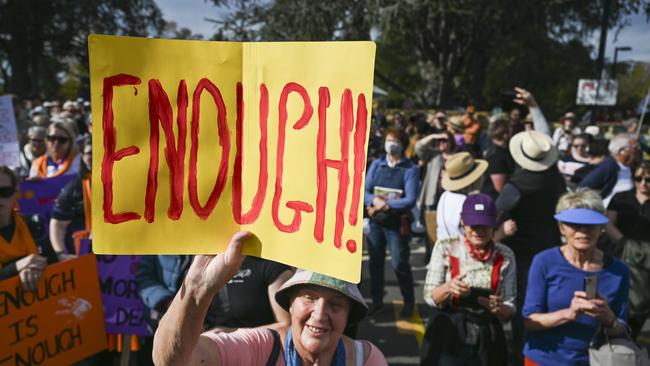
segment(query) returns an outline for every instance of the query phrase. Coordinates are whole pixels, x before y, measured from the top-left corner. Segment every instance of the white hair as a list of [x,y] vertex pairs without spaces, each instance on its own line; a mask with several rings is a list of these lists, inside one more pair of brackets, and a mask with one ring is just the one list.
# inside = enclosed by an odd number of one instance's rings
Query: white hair
[[611,140],[608,146],[608,149],[611,155],[614,156],[618,154],[621,150],[630,147],[630,141],[633,137],[629,134],[625,133],[621,133],[614,136]]

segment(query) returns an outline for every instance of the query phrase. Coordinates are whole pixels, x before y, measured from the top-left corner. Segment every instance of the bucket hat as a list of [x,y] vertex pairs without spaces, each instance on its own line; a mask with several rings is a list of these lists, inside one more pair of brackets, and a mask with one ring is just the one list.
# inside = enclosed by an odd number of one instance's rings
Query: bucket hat
[[290,296],[293,288],[303,285],[314,285],[330,289],[339,292],[351,300],[350,312],[348,318],[348,325],[357,323],[364,318],[368,310],[368,308],[357,286],[351,283],[322,274],[304,270],[299,270],[275,293],[275,299],[280,306],[288,312],[290,308]]
[[592,225],[603,225],[609,222],[608,217],[603,214],[597,211],[589,209],[583,208],[570,208],[557,213],[553,216],[557,221],[567,223],[573,224]]
[[479,179],[484,174],[488,167],[488,162],[480,159],[474,159],[469,152],[461,152],[451,156],[445,164],[445,170],[441,182],[443,189],[450,191],[456,191],[464,188],[470,185]]
[[510,141],[509,146],[510,152],[516,163],[526,170],[537,172],[546,170],[557,162],[559,155],[557,148],[555,147],[551,138],[545,134],[534,130],[521,132],[513,136]]
[[462,207],[461,216],[464,225],[472,226],[477,225],[492,227],[497,227],[496,222],[497,214],[494,200],[489,195],[482,193],[474,194],[468,195],[464,202]]

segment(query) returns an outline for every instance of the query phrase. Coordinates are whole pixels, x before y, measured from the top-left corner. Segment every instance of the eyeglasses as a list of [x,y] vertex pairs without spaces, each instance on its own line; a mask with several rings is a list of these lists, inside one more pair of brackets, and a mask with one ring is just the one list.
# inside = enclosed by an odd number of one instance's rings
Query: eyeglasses
[[46,136],[46,140],[51,143],[58,142],[61,144],[66,144],[69,142],[69,138],[60,136],[52,135],[48,135],[50,136]]
[[585,144],[573,144],[573,147],[578,148],[585,148],[588,146]]
[[8,198],[12,196],[16,191],[15,187],[11,186],[3,186],[5,187],[0,187],[0,198]]
[[649,184],[650,182],[650,176],[644,176],[646,177],[639,176],[635,176],[637,177],[634,177],[635,182],[641,183],[644,184]]

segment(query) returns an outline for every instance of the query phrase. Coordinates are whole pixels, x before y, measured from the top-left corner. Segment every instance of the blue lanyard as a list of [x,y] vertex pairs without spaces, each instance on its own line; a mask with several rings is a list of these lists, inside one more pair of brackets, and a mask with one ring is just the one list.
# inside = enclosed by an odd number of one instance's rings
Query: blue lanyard
[[[285,342],[285,364],[288,366],[302,366],[302,362],[300,356],[294,347],[292,333],[292,329],[290,328],[286,335]],[[345,366],[345,350],[342,338],[340,338],[338,342],[336,351],[333,358],[332,363],[333,366]]]

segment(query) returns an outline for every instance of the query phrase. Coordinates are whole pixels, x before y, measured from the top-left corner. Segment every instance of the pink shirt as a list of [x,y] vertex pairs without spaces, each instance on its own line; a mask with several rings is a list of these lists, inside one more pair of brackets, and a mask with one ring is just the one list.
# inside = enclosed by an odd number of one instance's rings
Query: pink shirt
[[[230,333],[218,333],[206,332],[202,334],[212,340],[217,347],[221,358],[222,364],[227,365],[266,365],[273,348],[273,335],[269,329],[261,328],[249,329],[251,328],[243,328]],[[369,356],[364,365],[387,365],[385,358],[379,349],[371,343],[367,342],[371,347]],[[284,352],[281,351],[276,366],[285,366]]]

